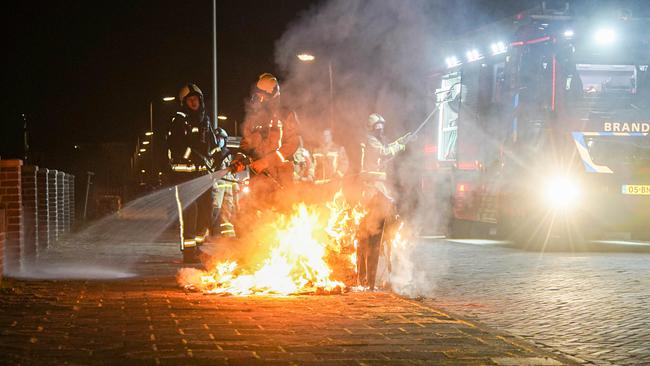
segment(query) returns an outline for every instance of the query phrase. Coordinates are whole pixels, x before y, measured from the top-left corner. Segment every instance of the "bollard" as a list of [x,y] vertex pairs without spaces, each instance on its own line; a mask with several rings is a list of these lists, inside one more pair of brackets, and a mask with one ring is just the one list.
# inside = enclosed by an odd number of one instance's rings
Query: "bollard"
[[57,218],[57,224],[56,228],[57,236],[57,240],[60,240],[64,232],[65,222],[65,196],[64,177],[65,173],[57,170],[56,179],[56,194],[57,208],[56,212]]
[[38,232],[38,219],[37,200],[38,196],[37,189],[37,177],[38,167],[30,165],[24,165],[21,170],[21,196],[23,212],[23,238],[21,254],[21,260],[23,264],[33,264],[35,260],[37,252]]
[[48,170],[48,201],[49,223],[49,246],[58,240],[57,224],[58,226],[57,207],[57,186],[56,182],[57,172],[56,170]]
[[75,203],[75,176],[71,174],[67,174],[68,184],[68,192],[69,212],[69,216],[68,231],[71,231],[74,226],[75,222],[75,210],[76,212]]
[[48,172],[49,170],[45,168],[39,168],[37,172],[37,191],[38,199],[37,197],[38,233],[37,255],[47,249],[50,243],[49,224],[50,224],[49,217],[49,212],[48,208],[49,202]]
[[68,174],[63,172],[62,176],[63,194],[63,224],[62,233],[69,233],[70,223],[70,212],[69,189],[69,185]]

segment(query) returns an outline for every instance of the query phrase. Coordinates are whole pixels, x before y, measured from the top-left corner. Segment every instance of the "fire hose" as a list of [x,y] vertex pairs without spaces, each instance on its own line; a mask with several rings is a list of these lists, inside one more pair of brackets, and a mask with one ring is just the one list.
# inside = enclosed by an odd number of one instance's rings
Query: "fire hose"
[[253,161],[250,157],[242,153],[238,153],[229,166],[226,170],[234,173],[242,171],[247,167],[256,175],[264,175],[280,189],[284,189],[284,186],[274,177],[266,170],[258,172],[251,168],[250,169],[250,165]]

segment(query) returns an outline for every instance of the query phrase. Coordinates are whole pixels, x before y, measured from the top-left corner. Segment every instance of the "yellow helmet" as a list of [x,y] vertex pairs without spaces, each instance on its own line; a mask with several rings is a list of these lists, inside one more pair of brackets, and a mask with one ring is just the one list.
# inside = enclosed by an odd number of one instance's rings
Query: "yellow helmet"
[[280,89],[278,81],[276,77],[269,73],[264,73],[260,75],[256,84],[256,88],[260,91],[264,92],[270,96],[270,98],[274,98],[280,94]]
[[375,125],[379,123],[384,124],[385,124],[385,120],[380,114],[376,113],[373,113],[369,115],[369,116],[367,124],[367,129],[371,132],[374,128],[375,130]]
[[200,98],[202,102],[203,98],[203,94],[201,90],[197,85],[192,83],[187,83],[189,84],[184,85],[179,92],[179,100],[181,107],[182,105],[183,107],[185,98],[186,98],[191,95],[198,95]]

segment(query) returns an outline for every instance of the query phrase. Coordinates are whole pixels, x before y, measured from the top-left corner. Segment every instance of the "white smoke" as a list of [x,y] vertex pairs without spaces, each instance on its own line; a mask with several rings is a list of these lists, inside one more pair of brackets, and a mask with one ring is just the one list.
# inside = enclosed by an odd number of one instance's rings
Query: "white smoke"
[[[367,117],[375,111],[386,118],[386,134],[389,141],[416,128],[434,108],[434,98],[429,85],[431,73],[443,57],[439,48],[439,20],[444,16],[442,2],[421,0],[400,1],[382,0],[332,0],[312,9],[291,25],[276,45],[276,61],[282,72],[279,76],[283,101],[296,111],[301,123],[301,132],[308,147],[315,146],[323,128],[331,127],[336,142],[344,146],[350,161],[350,176],[358,172],[360,159],[359,145],[365,138]],[[411,226],[430,228],[446,220],[438,214],[434,201],[423,199],[419,190],[423,168],[421,153],[423,144],[433,142],[433,128],[431,123],[407,152],[396,159],[389,174],[394,186],[393,194]],[[413,253],[417,244],[398,248],[393,254],[397,261],[390,275],[396,291],[411,296],[429,293],[435,286],[432,278],[424,273],[430,269],[419,267]],[[316,58],[310,62],[299,61],[297,54],[308,53]]]

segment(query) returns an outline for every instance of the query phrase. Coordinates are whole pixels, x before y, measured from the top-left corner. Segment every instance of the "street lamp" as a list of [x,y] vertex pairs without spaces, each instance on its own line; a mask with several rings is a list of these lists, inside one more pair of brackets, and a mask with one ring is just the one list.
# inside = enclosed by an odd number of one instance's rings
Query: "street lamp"
[[217,119],[222,120],[227,120],[227,116],[223,115],[219,115],[218,114]]
[[[330,57],[328,60],[328,66],[329,88],[329,119],[330,129],[333,129],[333,76],[332,61]],[[310,63],[316,60],[316,56],[310,53],[304,52],[296,55],[296,57],[302,62]]]
[[297,56],[300,61],[306,62],[310,62],[315,60],[315,56],[311,54],[307,53],[300,53],[302,54],[298,54]]

